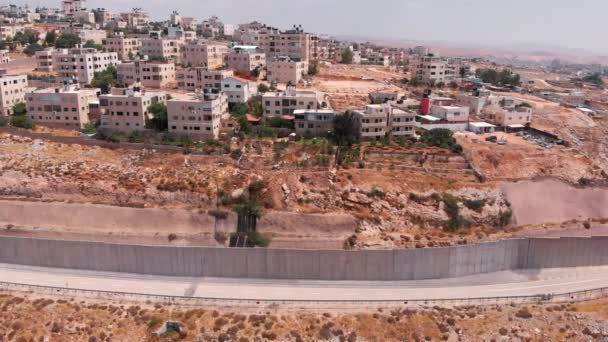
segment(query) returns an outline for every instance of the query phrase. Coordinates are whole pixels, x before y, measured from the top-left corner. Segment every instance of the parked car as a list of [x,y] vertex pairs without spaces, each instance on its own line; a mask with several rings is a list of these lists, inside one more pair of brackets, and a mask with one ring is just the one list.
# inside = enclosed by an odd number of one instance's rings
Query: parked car
[[486,141],[496,143],[498,140],[499,139],[495,136],[490,136],[485,139]]

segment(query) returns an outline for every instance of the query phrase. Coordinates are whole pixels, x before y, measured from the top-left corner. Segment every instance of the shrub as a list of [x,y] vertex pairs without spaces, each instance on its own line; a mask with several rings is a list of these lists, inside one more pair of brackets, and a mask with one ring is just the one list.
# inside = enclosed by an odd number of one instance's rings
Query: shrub
[[222,220],[227,219],[228,215],[229,214],[225,211],[217,209],[212,209],[214,210],[209,210],[208,213],[211,216],[217,219]]
[[486,200],[482,199],[480,200],[466,200],[462,203],[469,209],[477,212],[481,212],[483,208],[486,204]]
[[153,318],[148,324],[148,328],[151,329],[153,329],[159,326],[162,322],[161,320],[157,318]]
[[12,126],[17,127],[29,129],[31,129],[35,128],[35,123],[28,116],[24,115],[19,115],[17,116],[12,116],[10,122]]
[[177,235],[173,233],[172,233],[168,235],[168,241],[171,242],[177,239]]
[[508,225],[511,221],[512,217],[512,211],[510,208],[504,211],[501,210],[499,213],[498,222],[498,226],[500,227],[504,227]]
[[248,240],[250,245],[254,247],[261,247],[265,248],[269,246],[271,242],[272,239],[271,239],[270,235],[261,233],[254,231],[255,232],[250,232],[248,235]]
[[461,228],[465,223],[463,218],[461,217],[459,209],[458,202],[457,198],[450,194],[444,194],[443,198],[444,206],[444,210],[448,216],[449,219],[446,225],[446,230],[453,232]]
[[591,228],[591,224],[590,221],[585,221],[583,224],[583,225],[585,229],[589,229]]
[[230,156],[232,159],[237,160],[242,156],[242,151],[240,149],[236,149],[236,150],[231,151]]
[[385,192],[380,189],[376,187],[374,187],[368,194],[369,198],[370,197],[384,198],[385,196]]

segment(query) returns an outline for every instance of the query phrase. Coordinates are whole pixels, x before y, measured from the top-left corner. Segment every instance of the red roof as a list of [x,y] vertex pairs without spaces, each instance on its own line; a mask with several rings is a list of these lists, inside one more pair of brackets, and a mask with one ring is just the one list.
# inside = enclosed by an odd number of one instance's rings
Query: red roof
[[254,116],[256,115],[246,114],[246,117],[249,122],[260,122],[262,119],[262,117]]

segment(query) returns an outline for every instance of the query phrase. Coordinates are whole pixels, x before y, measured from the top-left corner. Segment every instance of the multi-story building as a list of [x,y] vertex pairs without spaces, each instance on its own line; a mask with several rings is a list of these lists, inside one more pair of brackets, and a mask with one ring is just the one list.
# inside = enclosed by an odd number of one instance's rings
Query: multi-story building
[[257,47],[253,46],[235,46],[232,52],[228,54],[226,58],[227,66],[230,69],[240,72],[248,73],[256,69],[261,70],[266,66],[266,55],[263,53],[257,51]]
[[267,70],[267,77],[268,81],[280,83],[290,83],[296,86],[300,81],[308,72],[308,62],[304,61],[296,61],[292,60],[288,57],[277,57],[268,61]]
[[71,33],[77,35],[80,39],[83,44],[89,41],[93,41],[97,44],[102,44],[104,39],[107,37],[107,32],[104,30],[91,29],[87,28],[75,27],[64,29],[63,33]]
[[213,16],[208,19],[204,20],[199,26],[198,24],[198,30],[203,37],[207,38],[216,39],[225,37],[225,25],[217,16]]
[[179,89],[191,91],[209,89],[221,90],[221,80],[234,76],[234,72],[231,70],[209,70],[203,67],[193,68],[181,69],[176,72],[177,85]]
[[197,67],[201,66],[210,69],[216,69],[222,67],[224,64],[224,59],[228,52],[228,47],[224,44],[200,40],[184,43],[181,52],[181,60],[182,64],[192,67]]
[[88,84],[93,80],[95,72],[100,72],[105,70],[109,67],[118,64],[118,57],[116,53],[100,52],[93,48],[79,48],[79,47],[53,54],[53,68],[57,73],[59,82],[76,80],[79,84]]
[[247,102],[251,96],[252,88],[249,81],[245,79],[237,77],[232,76],[226,78],[221,81],[221,91],[227,96],[228,102],[232,104],[237,103],[247,103]]
[[83,10],[85,11],[79,11],[75,12],[72,16],[73,22],[83,24],[95,24],[95,16],[94,12]]
[[105,39],[103,42],[104,49],[109,52],[115,52],[120,60],[130,60],[134,58],[134,56],[138,55],[142,44],[140,39],[136,38],[128,38],[121,34],[116,34],[113,36]]
[[24,30],[24,26],[20,25],[0,25],[0,40],[5,40],[9,38],[13,38],[18,32],[23,32]]
[[429,55],[430,51],[428,47],[422,46],[415,46],[412,50],[412,54],[420,56],[425,56]]
[[124,63],[119,64],[117,68],[118,74],[118,81],[124,85],[132,85],[136,83],[141,83],[142,86],[149,88],[160,88],[168,86],[171,83],[175,82],[176,77],[175,66],[173,63],[165,63],[142,60],[136,60],[132,62]]
[[160,59],[164,61],[180,62],[181,51],[184,41],[180,39],[147,38],[141,40],[140,54],[147,56],[152,59]]
[[265,52],[268,59],[276,57],[285,56],[289,57],[294,60],[301,61],[317,60],[318,56],[318,36],[304,32],[300,26],[294,26],[292,30],[280,31],[275,28],[266,27],[250,37],[254,41],[245,42],[245,44],[256,45],[260,47]]
[[410,57],[410,61],[409,64],[412,77],[421,83],[433,85],[441,83],[446,84],[454,79],[453,67],[450,67],[449,61],[445,58],[433,56],[421,56],[415,55]]
[[102,112],[100,119],[101,127],[121,132],[142,131],[146,129],[148,123],[153,117],[152,113],[148,112],[149,106],[156,103],[166,103],[166,94],[158,92],[147,92],[138,85],[128,88],[113,88],[110,94],[100,96],[99,101]]
[[325,98],[325,94],[313,91],[297,91],[295,86],[288,86],[285,91],[271,92],[265,93],[262,97],[262,102],[264,110],[264,116],[268,117],[286,115],[292,115],[295,110],[302,109],[308,110],[319,109],[328,109],[328,103]]
[[12,75],[0,76],[0,116],[5,116],[12,115],[14,105],[21,102],[24,102],[24,98],[28,84],[26,75]]
[[195,139],[218,139],[221,126],[221,120],[228,116],[228,101],[225,95],[221,93],[217,94],[203,93],[197,93],[182,95],[175,95],[173,99],[167,101],[167,108],[169,132],[176,134],[190,136]]
[[147,13],[141,8],[133,8],[130,12],[122,13],[120,15],[121,19],[126,22],[128,26],[135,28],[143,28],[149,23],[150,19]]
[[354,111],[359,137],[365,139],[378,139],[390,136],[414,136],[416,125],[415,119],[416,113],[392,107],[390,104],[375,104],[369,105],[363,110]]
[[9,63],[11,59],[10,60],[9,50],[0,50],[0,64],[5,64]]
[[484,119],[498,126],[514,128],[520,128],[528,125],[531,123],[532,115],[532,108],[523,106],[507,107],[490,106],[484,109],[483,116]]
[[38,124],[51,127],[80,130],[89,121],[90,105],[97,103],[100,90],[89,88],[81,88],[77,85],[67,85],[61,88],[49,88],[37,90],[26,94],[28,113],[32,120]]
[[76,12],[85,11],[87,10],[86,0],[63,0],[62,3],[62,8],[64,15],[68,17],[72,17]]
[[298,135],[303,136],[327,136],[329,132],[333,132],[333,124],[336,114],[333,110],[326,109],[322,110],[294,110],[295,122],[295,130]]
[[47,48],[47,49],[40,51],[35,52],[36,67],[35,71],[48,72],[53,72],[53,54],[59,54],[63,53],[67,54],[67,49],[56,50],[55,48]]

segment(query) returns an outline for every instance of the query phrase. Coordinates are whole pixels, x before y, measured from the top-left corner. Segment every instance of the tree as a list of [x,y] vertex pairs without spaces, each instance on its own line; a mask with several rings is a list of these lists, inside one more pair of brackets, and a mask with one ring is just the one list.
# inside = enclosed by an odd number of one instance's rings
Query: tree
[[485,83],[489,83],[495,86],[512,87],[519,86],[521,83],[521,79],[519,74],[515,74],[510,70],[504,69],[499,72],[493,69],[478,69],[476,72],[476,76],[480,78]]
[[256,79],[260,76],[260,71],[259,67],[257,67],[253,69],[250,74],[251,76],[252,77]]
[[45,37],[45,42],[47,46],[54,46],[57,39],[57,34],[54,30],[47,32],[47,33]]
[[109,66],[103,71],[94,73],[94,78],[91,84],[92,87],[101,89],[102,93],[106,94],[109,93],[111,88],[117,85],[118,79],[117,70],[115,66]]
[[44,50],[44,49],[41,45],[37,43],[33,43],[33,44],[28,45],[23,51],[25,54],[31,56],[35,54],[36,52]]
[[348,111],[343,114],[335,116],[333,123],[333,132],[331,133],[331,137],[335,144],[339,146],[346,147],[350,147],[356,140],[357,131],[356,126],[356,122],[355,117],[352,112]]
[[253,97],[248,100],[249,113],[256,116],[262,116],[263,114],[263,106],[261,100],[257,97]]
[[408,85],[414,87],[418,86],[419,84],[418,78],[414,77],[413,78],[409,80]]
[[456,145],[456,141],[453,136],[453,132],[448,129],[440,128],[436,128],[424,132],[421,137],[421,142],[430,146],[435,146],[450,149],[455,145]]
[[15,116],[27,115],[27,108],[25,103],[21,102],[18,103],[13,106],[13,112]]
[[342,60],[341,62],[344,64],[352,64],[353,60],[353,51],[349,48],[345,48],[342,52],[341,56]]
[[10,122],[12,126],[22,128],[31,129],[35,128],[35,124],[34,123],[30,117],[26,115],[15,115],[17,116],[12,116]]
[[582,79],[584,82],[588,82],[596,85],[597,86],[603,86],[604,83],[602,78],[600,74],[599,73],[595,73],[591,75],[589,75],[587,76]]
[[5,50],[9,48],[9,45],[7,41],[5,40],[0,40],[0,50]]
[[269,91],[270,91],[270,89],[266,84],[262,83],[261,82],[258,86],[258,92],[263,94]]
[[465,67],[461,67],[459,70],[459,74],[461,78],[465,78],[467,76],[468,72],[467,68]]
[[168,130],[168,122],[167,109],[166,104],[159,102],[153,104],[148,107],[148,111],[153,114],[153,118],[151,119],[150,123],[153,128],[158,131],[164,131]]
[[14,37],[13,40],[25,46],[25,45],[37,43],[39,41],[38,32],[34,30],[30,29],[26,29],[22,32],[17,32]]
[[129,60],[133,60],[134,59],[134,55],[132,51],[129,51],[128,56]]
[[80,37],[74,34],[68,33],[63,33],[56,39],[55,43],[55,47],[58,48],[74,48],[76,45],[81,43],[81,41]]
[[247,105],[243,103],[237,103],[231,108],[233,109],[229,112],[234,116],[240,116],[245,115],[248,113],[249,109]]
[[98,50],[102,50],[103,48],[103,46],[99,44],[98,44],[93,40],[87,40],[87,42],[82,46],[85,48],[94,48]]
[[312,76],[316,75],[318,72],[318,62],[316,61],[311,61],[308,67],[308,74]]

